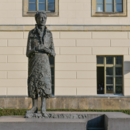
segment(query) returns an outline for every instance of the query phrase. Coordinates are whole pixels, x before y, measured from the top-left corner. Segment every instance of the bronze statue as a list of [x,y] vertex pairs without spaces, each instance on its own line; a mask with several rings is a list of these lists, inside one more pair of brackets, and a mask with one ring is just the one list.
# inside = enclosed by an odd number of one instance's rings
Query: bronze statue
[[38,109],[37,105],[38,101],[38,96],[42,97],[41,98],[41,112],[44,117],[45,117],[49,116],[46,113],[46,98],[48,98],[50,97],[52,92],[51,83],[51,72],[49,60],[49,56],[55,56],[55,52],[54,48],[53,39],[51,31],[49,31],[45,25],[46,24],[47,16],[45,11],[41,12],[37,12],[35,16],[36,24],[34,29],[29,32],[28,39],[26,56],[27,56],[29,60],[28,61],[28,94],[32,99],[33,106],[32,107],[30,110],[26,111],[26,114],[30,114],[37,113]]

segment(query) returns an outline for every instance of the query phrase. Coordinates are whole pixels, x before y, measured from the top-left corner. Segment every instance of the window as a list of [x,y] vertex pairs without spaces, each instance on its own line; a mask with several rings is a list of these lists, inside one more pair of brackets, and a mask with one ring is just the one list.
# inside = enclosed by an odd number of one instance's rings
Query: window
[[51,68],[51,72],[52,86],[52,93],[54,96],[55,88],[55,79],[54,81],[55,77],[55,63],[54,65],[55,61],[55,58],[51,56],[49,56],[49,59]]
[[52,17],[56,16],[55,17],[59,15],[59,0],[23,0],[23,16],[28,17],[34,17],[35,13],[37,12],[35,11],[45,11],[47,12],[47,16],[52,16]]
[[92,16],[95,17],[110,17],[117,16],[121,17],[122,16],[126,16],[126,0],[92,0]]
[[97,93],[100,94],[123,94],[123,57],[121,56],[97,56]]
[[47,12],[55,12],[55,0],[29,0],[29,11],[43,11],[43,10]]
[[121,12],[122,14],[123,10],[123,0],[97,0],[97,12]]

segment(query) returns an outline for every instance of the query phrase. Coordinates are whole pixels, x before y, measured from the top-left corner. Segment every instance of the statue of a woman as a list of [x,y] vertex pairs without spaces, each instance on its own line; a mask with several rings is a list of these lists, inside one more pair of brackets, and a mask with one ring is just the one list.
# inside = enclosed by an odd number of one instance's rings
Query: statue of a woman
[[46,12],[42,11],[44,12],[37,12],[35,16],[36,24],[34,29],[29,32],[27,47],[27,51],[26,55],[28,58],[28,94],[29,96],[30,98],[31,96],[33,105],[31,109],[26,112],[26,114],[35,113],[38,111],[37,102],[38,104],[38,94],[41,98],[41,111],[42,115],[46,117],[47,116],[46,111],[46,98],[48,98],[50,97],[52,92],[51,83],[51,72],[49,60],[49,56],[55,56],[55,52],[54,48],[53,39],[51,31],[49,31],[45,25],[47,18]]

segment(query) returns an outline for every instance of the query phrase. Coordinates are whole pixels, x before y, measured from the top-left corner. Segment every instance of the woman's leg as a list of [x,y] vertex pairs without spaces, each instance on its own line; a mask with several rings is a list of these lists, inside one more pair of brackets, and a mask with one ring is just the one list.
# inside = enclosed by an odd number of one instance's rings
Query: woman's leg
[[28,113],[37,113],[38,109],[38,98],[33,99],[32,97],[32,108],[31,109],[26,111]]
[[46,113],[46,98],[42,96],[41,99],[41,112],[44,117],[48,117],[48,115]]

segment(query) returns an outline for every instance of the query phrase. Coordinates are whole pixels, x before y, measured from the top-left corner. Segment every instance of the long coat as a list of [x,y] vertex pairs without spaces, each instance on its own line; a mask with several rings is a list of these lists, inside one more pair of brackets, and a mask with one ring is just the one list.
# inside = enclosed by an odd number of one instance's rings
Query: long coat
[[[45,27],[42,38],[43,42],[41,44],[40,39],[40,38],[37,32],[36,28],[30,31],[28,37],[27,50],[26,55],[28,58],[29,59],[28,64],[28,93],[29,97],[33,98],[37,98],[39,96],[37,95],[43,96],[47,98],[51,96],[52,91],[51,84],[51,71],[50,66],[49,59],[48,55],[53,56],[55,56],[55,52],[54,48],[53,39],[51,31],[50,31]],[[36,51],[36,48],[38,48],[38,51]]]

